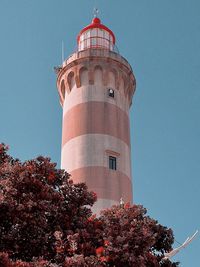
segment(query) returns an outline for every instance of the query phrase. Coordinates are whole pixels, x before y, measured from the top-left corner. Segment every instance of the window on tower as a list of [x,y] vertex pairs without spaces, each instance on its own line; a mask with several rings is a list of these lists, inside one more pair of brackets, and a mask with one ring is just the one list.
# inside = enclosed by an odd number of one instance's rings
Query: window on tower
[[108,96],[114,98],[114,90],[110,88],[108,90]]
[[109,169],[116,170],[117,168],[117,158],[113,156],[109,156]]

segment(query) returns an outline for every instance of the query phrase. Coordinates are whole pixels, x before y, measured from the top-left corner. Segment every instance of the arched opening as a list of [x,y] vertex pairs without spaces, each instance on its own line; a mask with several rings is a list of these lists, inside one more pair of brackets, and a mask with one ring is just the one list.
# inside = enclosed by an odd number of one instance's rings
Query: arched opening
[[88,71],[87,68],[83,67],[79,70],[79,74],[81,86],[88,85],[89,83],[88,75]]
[[95,66],[94,71],[94,83],[97,85],[102,85],[103,83],[103,71],[102,67],[98,65],[99,66]]
[[114,88],[116,88],[117,76],[117,71],[113,69],[109,71],[108,76],[108,86]]
[[120,91],[123,91],[125,88],[125,84],[124,77],[121,76],[120,81],[120,86],[119,84]]
[[63,100],[65,99],[65,85],[64,78],[61,82],[61,92]]
[[67,77],[67,81],[70,92],[75,85],[75,83],[74,72],[70,72]]

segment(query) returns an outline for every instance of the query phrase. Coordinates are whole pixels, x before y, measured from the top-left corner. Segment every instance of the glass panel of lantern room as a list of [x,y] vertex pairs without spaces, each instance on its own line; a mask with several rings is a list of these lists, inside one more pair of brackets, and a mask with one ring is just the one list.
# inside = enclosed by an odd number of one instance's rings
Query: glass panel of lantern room
[[96,38],[91,38],[91,43],[92,47],[95,47],[96,45]]
[[109,40],[109,34],[106,30],[104,33],[104,38],[108,40]]
[[86,45],[88,49],[90,46],[90,38],[89,38],[85,41],[87,41],[87,45]]
[[98,29],[98,36],[102,38],[103,38],[103,33],[104,33],[102,29]]
[[86,38],[90,38],[90,33],[91,33],[89,29],[86,33]]
[[105,48],[109,48],[108,41],[105,39],[103,39],[103,47]]
[[107,40],[105,40],[105,47],[109,49],[109,41]]
[[102,39],[102,47],[106,48],[106,40],[104,39]]
[[102,42],[102,38],[98,38],[98,44],[101,48],[103,46]]
[[97,45],[98,47],[102,47],[101,40],[102,39],[98,37],[97,40]]
[[85,39],[84,42],[84,49],[88,48],[87,47],[87,39]]
[[84,43],[83,42],[84,41],[80,42],[80,50],[83,50],[84,48]]
[[109,43],[110,41],[110,47],[109,47],[112,52],[114,48],[113,43],[113,38],[110,34],[109,36],[109,41],[110,39]]
[[80,41],[83,41],[84,34],[83,36],[83,33],[80,37]]
[[97,36],[97,29],[95,28],[91,30],[91,37]]

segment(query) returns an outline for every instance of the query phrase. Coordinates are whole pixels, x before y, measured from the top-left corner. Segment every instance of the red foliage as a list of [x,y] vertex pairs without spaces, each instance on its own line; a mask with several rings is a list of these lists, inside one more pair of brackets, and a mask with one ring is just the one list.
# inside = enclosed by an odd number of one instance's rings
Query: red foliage
[[100,256],[100,261],[103,262],[109,262],[109,260],[110,260],[108,256],[106,257],[107,256],[102,256],[101,258]]
[[98,256],[102,255],[104,251],[104,247],[100,246],[102,247],[98,247],[96,250],[96,252],[97,256]]
[[130,202],[126,203],[125,203],[124,207],[125,209],[130,208]]
[[110,242],[109,240],[104,240],[104,245],[107,246],[111,243]]
[[172,250],[173,238],[172,231],[162,226],[146,215],[146,210],[141,206],[126,204],[122,207],[116,206],[103,212],[99,218],[92,214],[88,205],[92,206],[96,199],[95,193],[88,192],[86,184],[74,184],[66,172],[55,168],[56,164],[52,163],[49,158],[40,157],[23,163],[7,154],[8,147],[0,143],[0,267],[35,267],[96,266],[113,266],[117,267],[126,266],[154,267],[158,266],[167,267],[174,267],[179,265],[168,261],[162,262],[164,252]]

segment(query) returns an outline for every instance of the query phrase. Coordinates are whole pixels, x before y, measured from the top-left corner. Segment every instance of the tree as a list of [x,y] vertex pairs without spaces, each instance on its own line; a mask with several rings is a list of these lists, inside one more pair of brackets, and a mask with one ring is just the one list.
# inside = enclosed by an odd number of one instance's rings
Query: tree
[[141,206],[127,204],[123,207],[115,206],[103,212],[98,218],[93,215],[90,208],[96,200],[95,192],[88,192],[86,184],[73,184],[69,174],[62,170],[56,169],[56,164],[51,162],[49,158],[39,157],[33,160],[23,162],[13,158],[7,154],[8,147],[0,143],[0,266],[9,267],[41,267],[50,266],[54,267],[61,266],[127,266],[154,267],[158,266],[169,267],[179,265],[168,261],[162,261],[164,252],[172,250],[173,234],[171,230],[164,227],[146,215],[146,210]]

